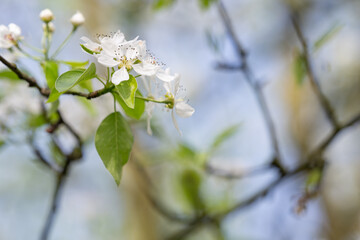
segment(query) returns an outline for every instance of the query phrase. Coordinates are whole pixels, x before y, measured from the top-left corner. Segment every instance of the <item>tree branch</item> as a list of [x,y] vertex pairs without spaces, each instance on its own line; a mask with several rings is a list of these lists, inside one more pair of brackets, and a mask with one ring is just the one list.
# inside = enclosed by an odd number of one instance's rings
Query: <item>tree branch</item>
[[309,48],[302,31],[297,17],[294,14],[291,18],[292,23],[297,36],[301,44],[303,50],[303,54],[305,65],[310,82],[313,89],[318,99],[328,118],[332,124],[335,129],[336,129],[340,126],[336,116],[334,110],[329,101],[326,97],[322,92],[318,81],[315,76],[314,70],[313,70],[310,57]]
[[[235,33],[231,20],[225,7],[222,1],[219,0],[217,4],[218,10],[224,25],[225,26],[236,51],[239,59],[241,63],[239,70],[243,72],[246,80],[251,87],[255,95],[262,112],[266,125],[268,129],[275,154],[275,164],[279,169],[281,175],[284,175],[286,171],[281,162],[281,155],[278,142],[275,126],[273,121],[261,87],[256,81],[250,68],[248,64],[246,52]],[[228,66],[226,64],[222,66]]]

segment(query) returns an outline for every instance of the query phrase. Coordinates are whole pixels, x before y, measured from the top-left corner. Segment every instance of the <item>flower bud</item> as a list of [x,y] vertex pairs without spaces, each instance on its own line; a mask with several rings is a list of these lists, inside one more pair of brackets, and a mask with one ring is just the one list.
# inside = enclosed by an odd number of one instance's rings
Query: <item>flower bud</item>
[[53,33],[55,30],[55,25],[51,22],[48,23],[46,24],[44,22],[43,27],[43,31],[47,31],[47,26],[45,26],[48,24],[48,29],[50,33]]
[[54,18],[54,16],[51,10],[47,9],[45,9],[41,11],[39,17],[40,15],[40,19],[45,22],[47,23],[53,20]]
[[70,21],[74,27],[77,27],[81,25],[85,22],[85,19],[82,13],[78,11],[71,17]]

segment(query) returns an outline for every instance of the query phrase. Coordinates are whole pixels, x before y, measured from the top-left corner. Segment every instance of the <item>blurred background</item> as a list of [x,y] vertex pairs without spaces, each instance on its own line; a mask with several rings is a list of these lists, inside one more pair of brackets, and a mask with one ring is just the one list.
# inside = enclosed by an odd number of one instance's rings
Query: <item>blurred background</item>
[[[272,157],[272,146],[263,117],[253,93],[239,71],[219,71],[215,66],[218,61],[236,61],[236,56],[215,4],[205,9],[195,0],[163,1],[139,0],[71,0],[56,1],[34,0],[1,0],[0,24],[15,23],[21,27],[25,40],[39,48],[43,27],[38,15],[43,8],[50,8],[55,16],[54,46],[59,45],[71,30],[70,17],[78,10],[84,14],[87,22],[73,37],[58,58],[65,60],[94,61],[79,48],[81,35],[95,40],[97,34],[104,34],[121,29],[129,40],[137,36],[146,41],[151,52],[174,71],[181,73],[184,92],[196,111],[190,119],[177,119],[183,135],[179,136],[172,123],[170,113],[158,106],[153,123],[154,136],[146,135],[146,120],[134,122],[135,144],[130,161],[124,168],[121,186],[117,187],[95,150],[93,136],[98,125],[113,108],[111,95],[95,99],[92,106],[74,97],[62,95],[60,107],[66,118],[87,142],[83,160],[74,164],[66,181],[57,215],[50,239],[75,239],[79,240],[104,239],[150,240],[164,239],[187,226],[168,219],[160,214],[148,196],[152,196],[172,211],[189,217],[204,208],[211,212],[220,212],[241,201],[250,197],[276,179],[278,172],[270,170],[242,179],[232,179],[216,176],[203,167],[205,163],[214,168],[236,173],[269,163]],[[289,18],[289,8],[300,12],[304,35],[311,46],[330,29],[338,28],[337,32],[320,47],[314,47],[311,55],[314,68],[324,93],[331,101],[341,121],[346,121],[359,113],[360,87],[360,1],[349,0],[223,0],[231,18],[236,32],[249,54],[249,63],[256,77],[265,87],[265,95],[276,127],[285,166],[292,169],[331,132],[331,128],[306,77],[302,80],[294,70],[300,46]],[[266,240],[271,239],[360,239],[360,174],[359,153],[360,127],[354,126],[341,133],[326,151],[326,159],[329,163],[324,171],[320,194],[307,202],[307,208],[299,214],[295,210],[304,191],[306,178],[300,175],[287,180],[264,198],[245,208],[227,215],[218,225],[205,224],[184,239]],[[40,97],[24,83],[0,80],[0,146],[0,240],[38,239],[49,208],[55,181],[54,175],[39,163],[26,140],[24,131],[30,131],[27,124],[39,109]],[[52,150],[44,126],[35,130],[37,142],[48,155],[56,159],[56,150]],[[29,59],[21,59],[20,64],[40,81],[44,81],[41,67]],[[65,147],[72,144],[65,133],[61,137]]]

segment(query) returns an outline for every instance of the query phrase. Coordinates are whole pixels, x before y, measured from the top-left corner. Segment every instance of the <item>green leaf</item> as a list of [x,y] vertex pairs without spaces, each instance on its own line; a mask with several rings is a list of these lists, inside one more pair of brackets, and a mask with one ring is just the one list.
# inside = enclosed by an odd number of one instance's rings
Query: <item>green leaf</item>
[[316,51],[318,50],[327,42],[333,37],[342,29],[343,25],[338,24],[334,24],[331,28],[324,33],[314,44],[314,51]]
[[46,124],[47,124],[47,122],[45,116],[42,114],[31,114],[27,119],[27,126],[32,129],[40,127]]
[[195,210],[200,210],[204,209],[204,205],[202,200],[201,198],[200,191],[202,180],[201,175],[195,170],[191,169],[187,169],[182,172],[182,173],[180,177],[180,181],[182,188],[183,193],[186,199],[190,204],[193,208]]
[[5,69],[5,70],[0,71],[0,79],[14,80],[18,80],[19,79],[18,77],[13,71]]
[[227,128],[217,135],[214,140],[211,146],[211,151],[213,151],[220,147],[223,143],[234,135],[239,130],[240,124],[236,124],[236,125],[231,126]]
[[57,112],[60,102],[57,100],[53,102],[52,101],[49,109],[47,112],[47,117],[51,123],[53,123],[57,121],[58,121],[59,117],[58,113]]
[[119,112],[114,112],[107,116],[102,122],[97,130],[95,137],[95,146],[98,153],[108,171],[109,171],[118,185],[120,184],[123,166],[126,164],[129,158],[133,143],[133,136],[129,125]]
[[301,85],[302,84],[307,72],[306,65],[306,60],[303,54],[299,52],[297,52],[294,59],[293,68],[294,76],[297,84]]
[[5,140],[0,139],[0,149],[6,144]]
[[79,87],[88,91],[91,92],[93,91],[92,82],[90,81],[81,81],[83,82],[79,82],[78,85]]
[[81,69],[75,69],[64,73],[57,78],[55,83],[55,87],[58,92],[64,92],[70,89],[74,86],[80,82],[91,79],[95,77],[96,77],[96,68],[94,63],[92,63],[85,71]]
[[138,87],[137,82],[134,76],[130,75],[129,76],[129,80],[121,82],[119,85],[115,86],[115,93],[117,93],[122,99],[129,108],[134,109],[135,105],[135,96],[137,88]]
[[[135,101],[135,105],[133,109],[128,107],[124,101],[117,93],[113,93],[113,95],[118,103],[120,104],[127,116],[139,120],[144,112],[145,110],[145,101],[141,99],[136,98]],[[138,89],[136,92],[136,95],[142,96],[142,95]]]
[[316,168],[315,167],[309,174],[306,181],[306,190],[309,192],[315,189],[319,185],[322,175],[322,171],[320,169]]
[[218,0],[199,0],[200,6],[204,9],[208,9],[211,5],[211,4],[216,2]]
[[46,79],[48,87],[51,89],[54,87],[56,79],[58,78],[58,64],[54,61],[46,61],[41,64],[43,68],[43,69]]
[[76,97],[77,100],[83,105],[90,115],[95,116],[97,115],[97,111],[93,104],[89,100],[82,97]]
[[153,7],[156,11],[157,10],[171,6],[173,3],[174,5],[175,0],[156,0],[153,5]]
[[62,93],[58,92],[55,87],[53,89],[52,87],[48,100],[47,99],[46,103],[51,103],[57,100],[58,100]]
[[88,66],[89,61],[82,62],[70,61],[60,61],[60,63],[68,65],[73,68],[85,68],[86,66],[87,64]]

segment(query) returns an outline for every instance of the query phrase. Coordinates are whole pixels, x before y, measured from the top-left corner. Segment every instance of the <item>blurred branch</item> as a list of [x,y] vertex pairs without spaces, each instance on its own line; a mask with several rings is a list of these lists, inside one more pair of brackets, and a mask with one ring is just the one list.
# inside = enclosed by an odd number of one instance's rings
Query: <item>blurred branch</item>
[[335,129],[339,128],[339,123],[334,111],[334,110],[329,101],[326,97],[322,92],[318,81],[315,76],[314,70],[313,70],[310,57],[309,48],[303,33],[301,29],[298,18],[294,13],[292,17],[291,15],[291,20],[295,31],[298,38],[301,44],[303,50],[303,54],[305,65],[310,82],[313,89],[316,95],[319,100],[321,105],[330,121]]
[[17,65],[9,62],[4,58],[0,55],[0,61],[5,65],[19,77],[19,79],[21,79],[25,81],[29,84],[29,87],[33,87],[37,89],[41,94],[45,96],[49,96],[50,92],[49,89],[45,88],[42,88],[33,77],[31,77],[24,73],[20,71],[17,67]]
[[[248,64],[247,54],[236,34],[233,28],[232,22],[224,5],[222,1],[219,0],[217,4],[218,10],[224,25],[226,28],[230,38],[233,44],[240,62],[241,60],[241,64],[238,69],[241,70],[244,75],[246,80],[251,87],[256,97],[261,109],[266,124],[271,138],[272,145],[276,155],[275,160],[276,163],[273,165],[277,166],[281,174],[284,175],[286,171],[281,162],[281,155],[278,142],[275,126],[273,121],[265,98],[263,93],[262,88],[257,82]],[[230,69],[237,65],[219,64],[218,67]]]
[[47,240],[51,229],[53,225],[54,219],[57,212],[58,207],[61,196],[61,191],[63,187],[65,180],[71,165],[75,160],[82,158],[82,142],[80,137],[78,133],[64,120],[60,111],[57,111],[59,118],[59,125],[61,124],[65,126],[77,141],[77,146],[73,150],[73,152],[69,154],[65,154],[60,148],[59,143],[55,142],[61,152],[65,157],[65,162],[63,167],[61,171],[57,173],[56,178],[56,183],[54,191],[50,209],[45,222],[40,239],[43,240]]
[[254,167],[251,169],[234,169],[234,166],[230,169],[221,169],[211,165],[210,163],[206,163],[205,170],[208,174],[227,179],[236,179],[250,177],[261,173],[267,170],[269,170],[273,168],[274,167],[270,164],[262,165],[263,166]]
[[337,128],[333,130],[331,134],[311,153],[309,155],[308,159],[310,160],[314,159],[318,159],[319,156],[320,158],[322,154],[338,135],[339,133],[348,128],[360,122],[360,114],[359,114],[346,123],[341,125]]
[[[50,134],[54,133],[57,128],[62,125],[66,128],[77,141],[77,145],[70,154],[66,154],[62,152],[66,159],[64,165],[61,170],[55,170],[51,164],[45,158],[42,154],[40,150],[31,141],[31,145],[36,155],[40,160],[42,162],[51,169],[56,171],[56,176],[57,178],[50,209],[46,219],[44,227],[42,231],[40,239],[43,240],[47,240],[54,221],[61,195],[61,190],[64,184],[65,178],[70,168],[72,161],[82,158],[82,142],[80,137],[78,133],[74,130],[72,126],[64,120],[60,111],[57,111],[59,117],[59,121],[55,124],[51,125],[47,130]],[[9,62],[4,58],[0,54],[0,61],[3,63],[11,70],[21,79],[25,81],[29,84],[29,87],[33,87],[37,89],[42,96],[48,97],[50,93],[50,90],[46,88],[42,88],[33,77],[28,76],[20,71],[15,64]],[[104,90],[99,90],[88,94],[87,96],[91,97],[95,97],[104,94]],[[46,116],[46,109],[42,104],[42,110],[44,115]],[[71,91],[69,94],[75,95]]]
[[[182,215],[179,214],[171,210],[161,202],[149,192],[151,190],[148,188],[142,190],[144,194],[147,199],[151,204],[156,211],[164,217],[169,220],[181,223],[187,223],[191,222],[195,218]],[[132,161],[135,165],[135,167],[140,174],[140,175],[143,179],[143,181],[150,185],[153,190],[154,186],[152,182],[150,177],[147,172],[144,168],[139,162],[134,159],[134,161]]]
[[[19,79],[26,81],[29,85],[29,87],[33,87],[37,89],[40,93],[42,95],[46,97],[49,97],[50,93],[50,89],[41,87],[34,78],[29,76],[18,69],[17,65],[9,62],[4,58],[0,55],[0,61],[4,64],[19,77]],[[112,87],[108,87],[110,88],[105,88],[101,89],[88,93],[84,93],[72,91],[68,91],[62,94],[70,95],[73,95],[87,98],[88,99],[96,98],[101,96],[109,92],[114,88]]]
[[34,153],[40,161],[42,163],[47,167],[53,171],[57,172],[56,173],[60,172],[59,167],[54,165],[49,161],[47,160],[40,150],[35,144],[32,137],[30,137],[29,142],[32,149]]

